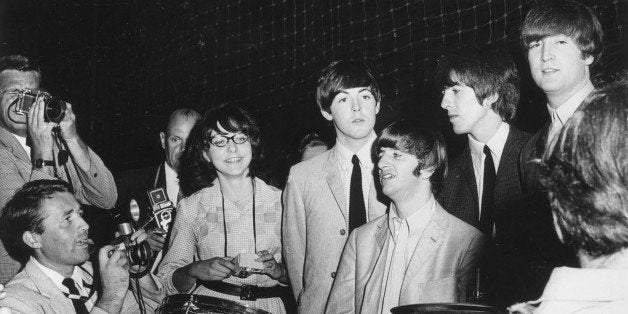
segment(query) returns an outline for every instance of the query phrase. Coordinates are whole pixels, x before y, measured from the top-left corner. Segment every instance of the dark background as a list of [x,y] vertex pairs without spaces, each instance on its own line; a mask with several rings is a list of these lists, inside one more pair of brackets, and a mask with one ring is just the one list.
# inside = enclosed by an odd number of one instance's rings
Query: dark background
[[[446,136],[451,150],[455,153],[467,138],[454,136],[443,110],[439,108],[440,94],[432,81],[437,58],[449,50],[470,45],[504,44],[513,56],[522,75],[522,99],[515,124],[528,131],[536,131],[546,119],[545,98],[533,83],[519,44],[520,25],[534,0],[498,0],[350,1],[344,0],[322,1],[221,0],[211,1],[68,0],[64,1],[0,0],[0,55],[23,54],[39,61],[43,70],[43,87],[74,105],[81,135],[114,172],[157,163],[164,157],[157,137],[171,112],[178,107],[191,107],[201,111],[223,102],[237,103],[254,114],[262,127],[270,175],[282,177],[287,169],[291,150],[298,136],[310,129],[330,129],[318,112],[314,100],[315,80],[321,68],[337,57],[364,60],[373,70],[384,94],[377,129],[400,116],[441,129]],[[611,77],[626,65],[626,32],[628,4],[625,0],[584,0],[597,13],[605,31],[605,54],[595,72],[596,80]]]

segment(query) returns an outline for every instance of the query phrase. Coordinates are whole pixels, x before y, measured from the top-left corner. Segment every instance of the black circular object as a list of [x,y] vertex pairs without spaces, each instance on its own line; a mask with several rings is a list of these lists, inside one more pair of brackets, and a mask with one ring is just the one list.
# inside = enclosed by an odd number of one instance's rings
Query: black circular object
[[447,314],[451,313],[462,314],[482,314],[505,313],[494,307],[468,303],[427,303],[425,304],[421,304],[405,305],[396,307],[390,310],[394,314],[421,314],[425,313],[434,314]]
[[250,306],[233,301],[209,296],[190,294],[175,294],[164,298],[162,305],[158,307],[155,313],[159,314],[174,313],[202,313],[206,314],[210,313],[229,314],[272,314],[266,311]]
[[44,100],[45,104],[45,115],[44,120],[48,122],[52,122],[57,123],[61,122],[65,116],[65,112],[67,107],[64,101],[54,97],[49,97]]

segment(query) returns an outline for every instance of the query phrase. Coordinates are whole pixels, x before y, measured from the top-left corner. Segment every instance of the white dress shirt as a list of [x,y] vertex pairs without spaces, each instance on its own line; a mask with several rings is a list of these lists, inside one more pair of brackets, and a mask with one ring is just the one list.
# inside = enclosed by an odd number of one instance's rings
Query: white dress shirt
[[590,81],[585,86],[573,95],[562,104],[556,109],[554,109],[547,104],[548,111],[550,115],[551,121],[550,132],[549,130],[548,139],[550,139],[558,133],[562,127],[573,114],[579,107],[584,100],[594,89],[594,87]]
[[496,132],[490,140],[485,143],[479,142],[469,135],[469,144],[474,172],[476,183],[478,199],[478,217],[481,217],[482,200],[483,190],[483,182],[485,155],[483,151],[485,144],[490,148],[495,168],[495,174],[498,171],[501,157],[509,132],[509,124],[503,121]]
[[[38,266],[43,273],[58,287],[61,292],[69,293],[68,288],[63,285],[62,282],[65,278],[57,272],[45,266],[38,262],[35,258],[31,256],[30,259],[34,264]],[[83,279],[82,272],[77,265],[75,266],[71,277],[74,281],[82,297],[88,297],[90,292],[89,289],[83,286]],[[85,305],[88,311],[91,311],[95,304],[97,296],[97,293],[94,293],[90,299],[85,302]]]
[[26,137],[22,137],[11,133],[16,139],[19,143],[24,149],[29,157],[31,157],[31,149],[26,143]]
[[[371,158],[371,147],[376,138],[374,131],[367,143],[356,153],[352,152],[337,141],[336,143],[337,149],[336,148],[338,162],[341,173],[341,177],[345,195],[346,210],[348,212],[350,196],[350,186],[351,176],[353,169],[352,158],[354,154],[359,158],[362,178],[362,188],[365,207],[368,213],[369,204],[368,202],[368,198],[373,177],[372,173],[374,165]],[[368,215],[366,215],[367,219],[368,221]]]
[[394,203],[391,203],[388,217],[388,223],[391,234],[391,240],[388,247],[387,256],[384,272],[386,275],[381,291],[382,306],[381,313],[390,313],[390,309],[399,305],[399,300],[401,288],[405,274],[411,259],[422,235],[435,210],[436,202],[432,195],[428,202],[411,215],[405,219],[399,217]]
[[164,162],[165,168],[164,166],[165,171],[166,189],[167,194],[169,199],[175,206],[177,205],[179,189],[179,181],[177,172],[168,165],[168,163]]

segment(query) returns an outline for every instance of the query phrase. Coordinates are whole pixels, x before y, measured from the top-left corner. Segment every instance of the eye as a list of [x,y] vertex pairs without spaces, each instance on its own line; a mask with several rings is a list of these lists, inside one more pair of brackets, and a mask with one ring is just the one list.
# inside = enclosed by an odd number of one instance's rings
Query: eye
[[180,142],[181,139],[178,137],[172,137],[171,136],[170,141],[174,143]]
[[216,136],[211,139],[211,143],[216,146],[221,147],[226,145],[228,140],[224,137],[220,136]]
[[373,97],[372,96],[370,93],[366,93],[362,95],[362,99],[365,100],[369,100]]
[[393,153],[393,157],[396,159],[398,159],[404,156],[400,153],[401,152],[395,151]]
[[565,40],[559,40],[555,43],[562,45],[567,44],[567,41]]
[[528,44],[528,48],[529,50],[535,48],[536,48],[540,46],[540,42],[538,41],[533,41]]
[[338,99],[339,104],[340,103],[342,103],[346,102],[347,98],[346,97],[342,97]]

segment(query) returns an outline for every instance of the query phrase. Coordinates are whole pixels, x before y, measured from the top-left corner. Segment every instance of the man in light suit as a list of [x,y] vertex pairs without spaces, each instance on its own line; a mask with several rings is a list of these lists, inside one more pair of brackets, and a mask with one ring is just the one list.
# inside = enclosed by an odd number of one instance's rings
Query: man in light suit
[[390,313],[391,308],[405,304],[447,302],[465,302],[467,291],[472,291],[473,280],[485,235],[468,224],[446,212],[434,198],[433,191],[437,190],[446,172],[446,153],[442,136],[431,131],[420,128],[408,121],[394,122],[384,130],[377,142],[379,179],[384,193],[391,201],[388,214],[368,223],[352,232],[344,250],[336,279],[333,286],[327,308],[327,313]]
[[493,240],[486,256],[481,290],[485,293],[485,302],[504,307],[524,296],[516,296],[519,286],[514,275],[522,274],[520,269],[522,244],[519,226],[522,214],[522,195],[518,167],[518,157],[522,147],[531,136],[510,124],[515,115],[519,99],[519,75],[513,61],[504,49],[489,47],[466,47],[440,60],[437,78],[443,86],[442,108],[446,110],[455,133],[468,135],[468,143],[461,155],[453,160],[439,199],[443,207],[451,214],[484,232],[486,236]]
[[368,69],[359,63],[337,60],[324,69],[318,81],[317,102],[323,117],[334,124],[336,132],[336,145],[328,151],[294,166],[291,170],[283,195],[284,209],[282,233],[284,256],[294,294],[297,300],[300,313],[322,313],[328,298],[343,248],[351,229],[385,214],[385,205],[378,200],[372,176],[371,146],[376,137],[373,129],[380,106],[380,92],[374,78]]
[[[0,232],[3,239],[12,249],[28,252],[30,258],[22,271],[6,284],[6,298],[0,301],[0,307],[6,307],[17,313],[119,313],[138,312],[138,304],[132,294],[128,292],[129,282],[129,262],[124,251],[109,245],[99,250],[99,270],[100,282],[93,280],[97,277],[88,259],[92,242],[88,237],[89,226],[82,218],[82,207],[71,192],[71,186],[62,180],[37,180],[25,184],[8,202],[0,218]],[[139,279],[144,299],[149,310],[154,310],[163,296],[163,292],[151,276],[147,275]],[[146,239],[146,235],[142,230],[131,235],[131,241],[141,242]]]

